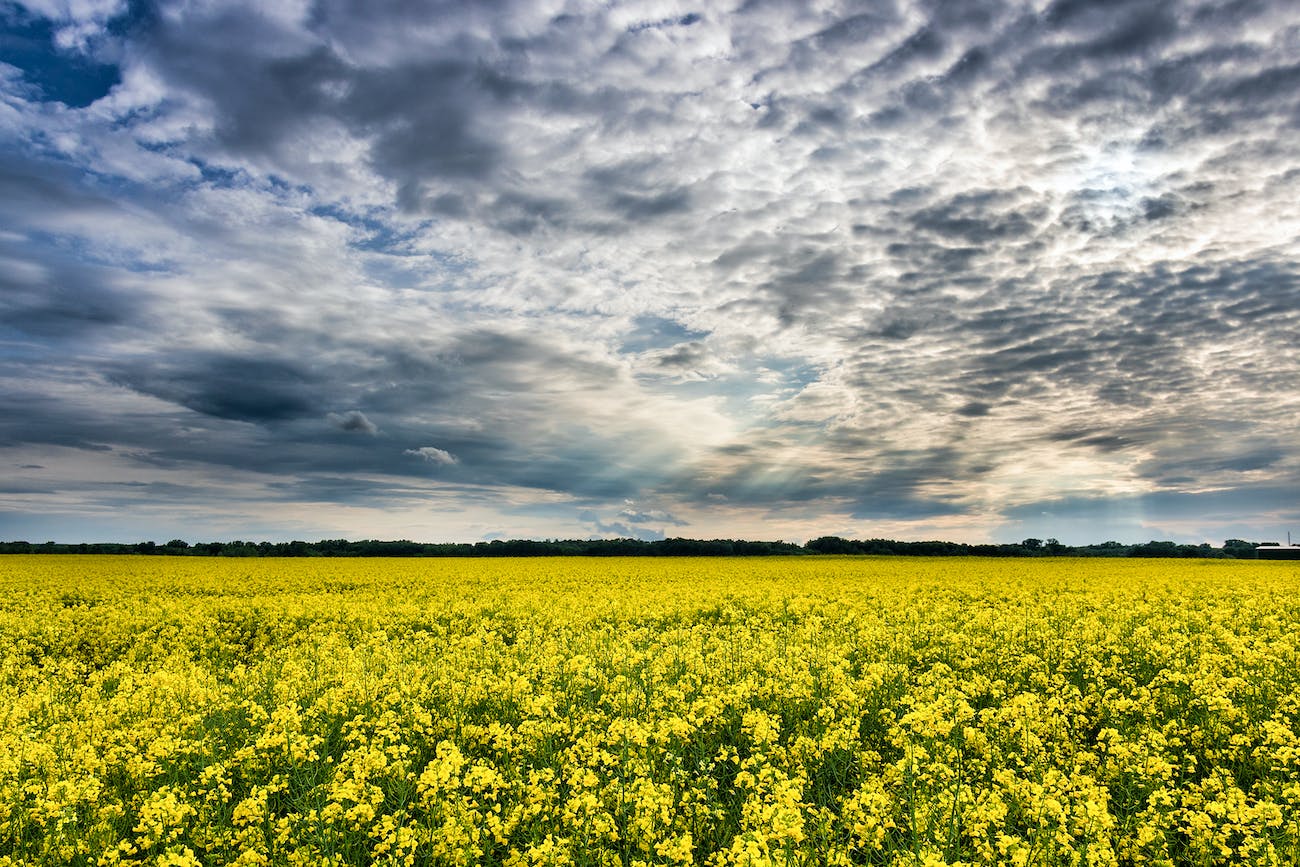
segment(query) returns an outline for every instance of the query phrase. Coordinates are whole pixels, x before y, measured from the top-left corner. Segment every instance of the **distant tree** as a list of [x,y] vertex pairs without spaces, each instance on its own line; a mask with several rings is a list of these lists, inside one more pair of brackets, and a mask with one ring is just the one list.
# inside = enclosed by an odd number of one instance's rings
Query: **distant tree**
[[1032,551],[1036,551],[1042,548],[1043,544],[1043,540],[1036,538],[1027,538],[1022,541],[1021,544],[1025,549]]
[[1146,543],[1133,546],[1129,552],[1129,557],[1175,557],[1180,555],[1179,546],[1171,541],[1159,541],[1153,540]]
[[1227,539],[1223,545],[1223,551],[1226,556],[1238,559],[1258,559],[1255,543],[1239,539]]
[[860,553],[861,549],[858,545],[843,538],[832,536],[826,536],[813,539],[806,543],[805,547],[809,550],[825,554],[847,554]]

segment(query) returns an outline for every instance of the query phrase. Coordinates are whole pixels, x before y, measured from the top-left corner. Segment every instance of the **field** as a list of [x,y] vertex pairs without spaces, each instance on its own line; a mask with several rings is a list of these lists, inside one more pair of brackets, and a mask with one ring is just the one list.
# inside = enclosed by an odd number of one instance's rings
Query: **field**
[[788,865],[857,864],[1300,864],[1300,564],[1235,561],[840,559],[241,560],[194,558],[0,557],[0,864]]

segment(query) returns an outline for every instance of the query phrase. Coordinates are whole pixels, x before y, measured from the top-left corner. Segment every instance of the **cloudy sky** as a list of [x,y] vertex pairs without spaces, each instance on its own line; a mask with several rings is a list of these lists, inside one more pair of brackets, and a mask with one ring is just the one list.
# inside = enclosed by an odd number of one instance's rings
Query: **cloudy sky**
[[1292,2],[897,0],[787,2],[268,0],[0,0],[0,540],[399,538],[472,541],[499,537],[685,536],[805,540],[820,535],[998,541],[1054,536],[1063,541],[1277,539],[1300,529],[1300,13]]

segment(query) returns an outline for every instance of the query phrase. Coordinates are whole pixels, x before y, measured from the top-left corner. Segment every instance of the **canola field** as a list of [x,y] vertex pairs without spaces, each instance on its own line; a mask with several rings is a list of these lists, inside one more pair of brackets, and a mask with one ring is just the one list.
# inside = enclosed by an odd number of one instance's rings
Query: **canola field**
[[1300,864],[1300,564],[1290,562],[833,558],[725,559],[251,560],[195,558],[11,556],[0,558],[0,865],[846,865],[850,864],[1181,865]]

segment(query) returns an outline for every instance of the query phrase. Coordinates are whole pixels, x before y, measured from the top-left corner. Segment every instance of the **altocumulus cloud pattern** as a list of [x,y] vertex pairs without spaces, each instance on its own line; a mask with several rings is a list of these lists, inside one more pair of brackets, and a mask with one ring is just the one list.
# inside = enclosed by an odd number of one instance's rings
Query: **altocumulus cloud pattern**
[[91,538],[374,536],[437,539],[618,534],[805,538],[825,534],[978,540],[1054,534],[1064,541],[1275,538],[1300,525],[1298,228],[1300,224],[1300,12],[1292,2],[614,2],[31,2],[0,2],[0,537]]

